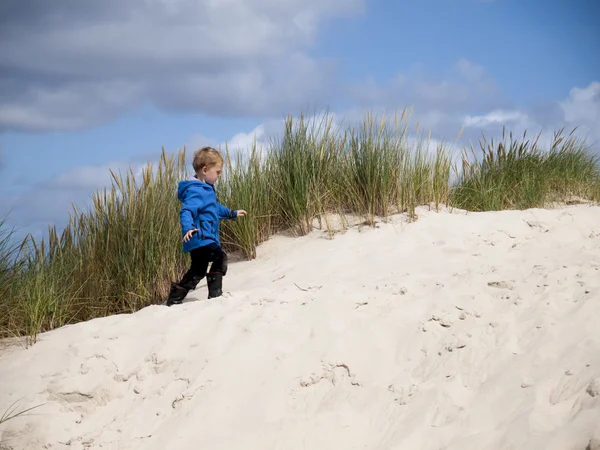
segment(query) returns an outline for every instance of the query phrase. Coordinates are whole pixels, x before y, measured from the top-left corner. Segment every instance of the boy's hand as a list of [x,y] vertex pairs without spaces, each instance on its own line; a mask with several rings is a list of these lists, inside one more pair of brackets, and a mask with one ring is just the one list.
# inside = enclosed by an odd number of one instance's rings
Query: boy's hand
[[242,217],[248,214],[247,213],[245,210],[237,210],[236,213],[237,211],[237,216],[242,216]]
[[188,242],[195,233],[198,232],[198,229],[192,229],[185,234],[183,238],[183,242]]

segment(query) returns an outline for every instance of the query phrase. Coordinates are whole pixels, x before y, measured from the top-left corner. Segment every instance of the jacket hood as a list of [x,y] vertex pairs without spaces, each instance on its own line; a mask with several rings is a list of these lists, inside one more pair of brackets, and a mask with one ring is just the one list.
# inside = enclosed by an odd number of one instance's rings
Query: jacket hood
[[179,182],[178,187],[178,200],[183,201],[185,195],[187,190],[191,188],[196,189],[203,189],[209,191],[214,191],[214,187],[207,183],[203,182],[199,180],[195,177],[190,178]]

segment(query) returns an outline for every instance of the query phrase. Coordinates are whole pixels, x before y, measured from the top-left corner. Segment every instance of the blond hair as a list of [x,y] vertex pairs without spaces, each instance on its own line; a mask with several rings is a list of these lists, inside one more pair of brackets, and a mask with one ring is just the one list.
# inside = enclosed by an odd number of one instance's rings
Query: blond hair
[[207,146],[197,150],[194,154],[193,163],[193,167],[195,172],[199,172],[202,168],[206,166],[208,168],[218,164],[223,164],[223,158],[218,151],[211,147]]

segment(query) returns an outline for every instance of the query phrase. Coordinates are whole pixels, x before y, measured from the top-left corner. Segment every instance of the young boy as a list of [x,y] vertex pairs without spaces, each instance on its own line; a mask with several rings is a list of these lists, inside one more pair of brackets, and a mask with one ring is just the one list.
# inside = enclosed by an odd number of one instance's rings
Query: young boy
[[[167,306],[181,303],[191,289],[195,289],[198,283],[206,276],[208,287],[208,298],[214,298],[222,295],[222,277],[226,275],[227,269],[227,254],[222,250],[219,238],[219,220],[228,219],[234,220],[239,216],[244,216],[248,213],[243,210],[231,210],[220,204],[217,199],[214,184],[221,176],[223,163],[223,157],[213,147],[204,147],[194,153],[193,166],[196,175],[189,180],[181,181],[178,186],[178,198],[182,204],[180,218],[183,240],[183,251],[191,255],[191,267],[178,283],[172,283]],[[207,275],[208,263],[212,262],[210,270]]]

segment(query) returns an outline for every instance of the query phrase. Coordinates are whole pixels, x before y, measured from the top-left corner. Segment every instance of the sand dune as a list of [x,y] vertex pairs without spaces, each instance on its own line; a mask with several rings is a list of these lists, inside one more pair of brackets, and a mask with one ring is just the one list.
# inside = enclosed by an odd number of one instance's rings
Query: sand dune
[[476,213],[418,210],[419,221],[408,223],[402,214],[375,229],[355,227],[330,239],[321,230],[302,238],[277,236],[260,247],[257,260],[232,264],[224,285],[228,296],[207,301],[204,283],[179,307],[152,306],[134,314],[99,319],[45,333],[32,348],[5,347],[0,356],[0,409],[19,399],[22,408],[45,403],[33,412],[0,425],[0,447],[4,449],[270,449],[346,449],[425,450],[510,449],[583,450],[600,448],[600,274],[600,207],[581,205],[559,209]]

